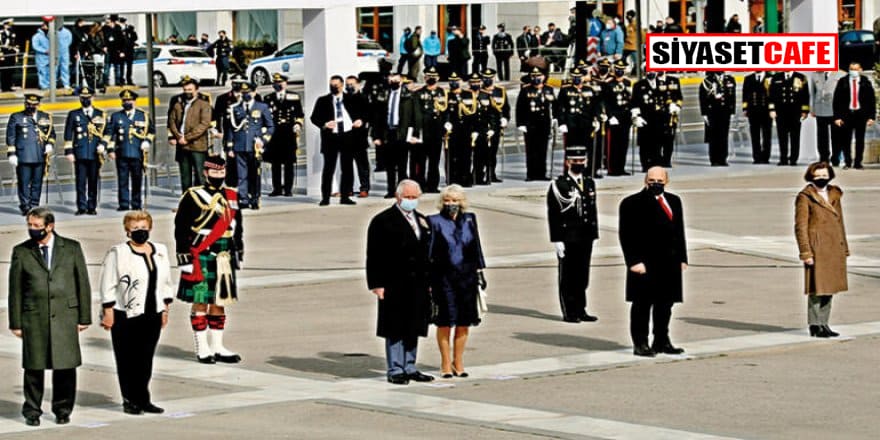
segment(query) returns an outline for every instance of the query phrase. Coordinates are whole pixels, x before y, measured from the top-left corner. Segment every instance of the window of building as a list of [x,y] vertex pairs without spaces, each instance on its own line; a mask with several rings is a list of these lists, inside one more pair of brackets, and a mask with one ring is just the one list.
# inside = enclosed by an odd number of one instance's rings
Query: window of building
[[357,9],[357,27],[359,35],[377,41],[387,52],[395,52],[393,33],[393,7],[363,7]]
[[859,29],[861,25],[861,20],[862,0],[839,0],[838,5],[838,21],[840,30],[848,30]]
[[195,12],[178,12],[174,13],[160,13],[156,14],[156,36],[159,41],[167,41],[172,35],[176,35],[181,43],[186,40],[188,35],[199,35],[197,28]]
[[468,34],[467,17],[467,5],[438,5],[438,31],[441,41],[441,46],[446,54],[449,39],[453,35],[449,31],[449,27],[454,26],[459,27],[466,36]]
[[278,11],[274,10],[254,10],[250,11],[238,11],[234,12],[234,40],[249,42],[267,42],[277,44],[278,32]]

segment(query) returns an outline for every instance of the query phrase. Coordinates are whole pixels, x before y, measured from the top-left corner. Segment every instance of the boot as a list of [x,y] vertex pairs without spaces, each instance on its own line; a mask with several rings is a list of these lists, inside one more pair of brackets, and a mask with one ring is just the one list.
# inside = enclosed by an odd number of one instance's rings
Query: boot
[[205,364],[214,364],[215,360],[210,346],[208,340],[208,330],[202,330],[200,331],[194,331],[194,335],[195,349],[198,362]]
[[236,353],[229,351],[223,344],[223,334],[224,330],[220,329],[209,329],[208,333],[210,344],[210,350],[214,355],[213,359],[217,362],[230,363],[237,363],[241,361],[241,357]]

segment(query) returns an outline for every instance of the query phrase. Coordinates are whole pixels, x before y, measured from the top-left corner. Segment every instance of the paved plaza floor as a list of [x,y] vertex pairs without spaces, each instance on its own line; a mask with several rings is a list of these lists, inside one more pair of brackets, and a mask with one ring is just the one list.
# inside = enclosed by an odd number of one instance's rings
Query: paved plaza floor
[[[803,168],[756,167],[738,164],[727,169],[682,165],[672,170],[669,190],[682,196],[691,266],[685,275],[685,302],[673,308],[672,338],[687,354],[648,359],[633,357],[628,334],[628,306],[623,299],[625,270],[617,238],[617,205],[622,198],[640,188],[640,176],[599,180],[600,239],[595,243],[588,309],[600,318],[597,323],[562,323],[556,293],[556,259],[548,239],[544,208],[545,183],[513,181],[469,191],[488,261],[489,311],[482,324],[472,330],[464,363],[471,377],[400,387],[384,382],[384,345],[375,335],[376,301],[364,282],[365,231],[370,218],[390,203],[380,198],[358,199],[358,206],[319,208],[314,202],[272,202],[260,211],[243,213],[247,251],[239,303],[230,308],[225,343],[245,359],[239,366],[196,364],[186,304],[174,303],[157,355],[152,389],[155,402],[167,410],[162,416],[129,416],[122,412],[109,334],[95,324],[82,334],[84,366],[79,369],[79,393],[71,424],[60,428],[47,413],[40,428],[27,427],[20,415],[22,396],[19,341],[7,332],[0,334],[0,438],[92,439],[99,438],[484,439],[585,438],[618,439],[700,439],[733,438],[808,439],[877,439],[880,350],[880,229],[876,220],[880,207],[880,169],[838,171],[851,252],[848,292],[835,298],[831,324],[842,336],[831,341],[808,337],[802,272],[793,235],[794,197],[802,186]],[[59,234],[82,241],[95,287],[104,251],[124,237],[120,217],[81,218],[64,216],[57,226]],[[5,216],[0,232],[0,271],[7,272],[10,247],[26,238],[24,221]],[[429,374],[438,374],[439,360],[433,331],[420,341],[419,367]],[[171,203],[155,207],[154,240],[172,244]],[[0,283],[0,319],[6,322],[6,282]],[[419,210],[435,213],[436,196],[425,196]]]

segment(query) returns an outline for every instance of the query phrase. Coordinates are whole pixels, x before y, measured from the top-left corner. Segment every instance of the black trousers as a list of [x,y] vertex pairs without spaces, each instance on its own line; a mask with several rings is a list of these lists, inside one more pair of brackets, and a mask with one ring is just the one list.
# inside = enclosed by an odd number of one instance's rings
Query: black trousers
[[294,161],[275,161],[271,163],[272,183],[273,192],[283,192],[286,194],[291,194],[293,185],[296,162]]
[[385,166],[387,185],[387,195],[394,195],[396,188],[398,182],[407,178],[407,144],[398,138],[397,128],[393,128],[388,130],[386,142],[380,148],[384,150],[383,155]]
[[452,133],[449,138],[448,143],[447,156],[449,175],[447,178],[447,184],[458,184],[467,187],[472,186],[473,182],[472,171],[471,173],[473,148],[471,147],[470,134],[463,128],[454,128]]
[[132,78],[133,72],[133,58],[134,54],[133,52],[130,54],[126,53],[126,59],[123,63],[124,77],[127,85],[135,85]]
[[330,135],[322,145],[323,165],[321,181],[321,186],[322,200],[329,200],[332,192],[332,184],[338,159],[340,165],[341,177],[339,188],[342,200],[348,198],[348,192],[353,184],[353,162],[351,153],[350,136],[348,133]]
[[472,65],[472,72],[481,72],[487,68],[488,62],[488,52],[476,52],[473,54]]
[[7,55],[7,57],[0,60],[0,91],[12,91],[13,85],[13,74],[15,70],[15,61],[13,56],[11,55],[13,52],[0,51],[0,55]]
[[98,192],[97,183],[99,171],[99,162],[95,160],[76,159],[75,164],[76,194],[77,206],[77,210],[95,210],[97,205],[97,194]]
[[835,166],[839,165],[840,155],[841,149],[839,145],[840,129],[833,122],[835,117],[831,116],[816,116],[817,128],[817,151],[819,156],[819,160],[823,162],[829,162]]
[[153,312],[127,319],[125,312],[114,310],[114,324],[111,330],[112,344],[117,367],[117,375],[123,400],[140,406],[151,403],[151,397],[149,387],[152,374],[153,359],[161,331],[161,314]]
[[427,157],[426,182],[425,191],[435,192],[439,189],[440,177],[440,164],[443,139],[438,132],[424,139],[425,141],[423,145],[424,151]]
[[630,119],[628,114],[622,114],[617,116],[619,124],[615,125],[606,124],[606,129],[610,138],[608,141],[608,169],[609,175],[620,175],[626,171],[627,156],[630,139]]
[[586,291],[589,285],[589,275],[593,241],[592,240],[585,242],[564,242],[565,248],[565,258],[558,258],[558,279],[559,297],[563,318],[571,320],[577,319],[586,313],[587,302]]
[[[370,165],[368,155],[368,150],[369,144],[367,136],[367,131],[364,129],[354,129],[352,136],[352,156],[358,176],[359,186],[359,191],[370,191]],[[352,189],[354,191],[354,183]]]
[[653,118],[649,120],[647,125],[638,129],[637,136],[637,141],[639,145],[639,155],[642,172],[653,166],[665,166],[664,157],[664,153],[671,154],[671,146],[667,147],[665,143],[670,136],[667,135],[668,127],[663,125],[664,123],[668,124],[668,121],[664,121],[658,118]]
[[710,165],[722,165],[727,163],[729,139],[730,114],[725,112],[720,114],[709,114],[709,123],[706,127],[706,138],[708,145]]
[[548,142],[550,134],[550,126],[545,126],[529,125],[524,136],[526,151],[526,178],[531,180],[547,178],[547,156]]
[[261,164],[257,161],[254,151],[247,152],[235,152],[235,164],[237,181],[235,186],[238,190],[239,205],[246,207],[259,204],[262,191],[261,184]]
[[143,162],[141,158],[125,158],[117,156],[116,162],[117,172],[118,194],[118,201],[119,207],[126,209],[139,210],[142,208],[142,202],[141,191],[143,180]]
[[427,156],[424,143],[414,143],[405,142],[405,155],[404,164],[408,162],[409,170],[409,178],[417,182],[420,186],[422,190],[426,190],[426,164]]
[[651,318],[653,317],[653,346],[659,346],[670,342],[668,334],[669,330],[669,325],[673,303],[668,302],[649,301],[633,301],[631,305],[630,316],[630,327],[631,337],[634,345],[648,345],[649,326]]
[[[52,411],[58,418],[71,415],[75,401],[76,389],[76,368],[70,369],[58,369],[52,371],[53,394],[52,399]],[[44,370],[33,370],[25,369],[24,374],[23,392],[25,400],[22,410],[23,416],[27,418],[39,417],[42,413],[41,407],[44,390]]]
[[510,81],[510,55],[506,55],[500,56],[496,55],[496,65],[498,73],[498,77],[500,81]]
[[797,163],[799,157],[800,143],[800,134],[801,128],[800,113],[787,113],[779,112],[776,120],[780,154],[780,163],[792,165]]
[[766,112],[756,113],[758,112],[750,112],[748,118],[753,157],[753,163],[769,163],[771,153],[772,131],[772,120]]
[[26,211],[41,204],[41,196],[42,192],[45,167],[45,163],[19,163],[16,168],[19,204],[20,210]]
[[[851,112],[843,117],[843,126],[841,127],[840,142],[846,166],[861,166],[864,152],[864,141],[866,129],[867,117],[859,113]],[[855,137],[855,155],[853,159],[851,141],[854,133]]]
[[[483,184],[489,184],[490,178],[490,172],[489,168],[491,152],[492,139],[487,138],[486,133],[481,133],[477,139],[473,153],[473,170],[474,184],[482,185]],[[493,139],[498,137],[493,135]]]

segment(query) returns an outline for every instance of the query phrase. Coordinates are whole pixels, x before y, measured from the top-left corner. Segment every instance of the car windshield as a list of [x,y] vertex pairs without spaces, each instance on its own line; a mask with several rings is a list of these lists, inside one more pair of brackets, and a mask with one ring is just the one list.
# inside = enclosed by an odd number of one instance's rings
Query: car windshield
[[378,43],[374,41],[362,40],[357,42],[357,50],[384,50],[382,46]]
[[294,55],[303,53],[303,42],[296,42],[286,47],[277,53],[280,55]]
[[[134,60],[146,60],[146,48],[136,48],[134,54]],[[157,48],[153,48],[152,53],[154,59],[158,57],[160,53],[161,49]]]
[[196,49],[174,49],[170,51],[170,52],[173,57],[190,58],[211,58],[204,50]]

